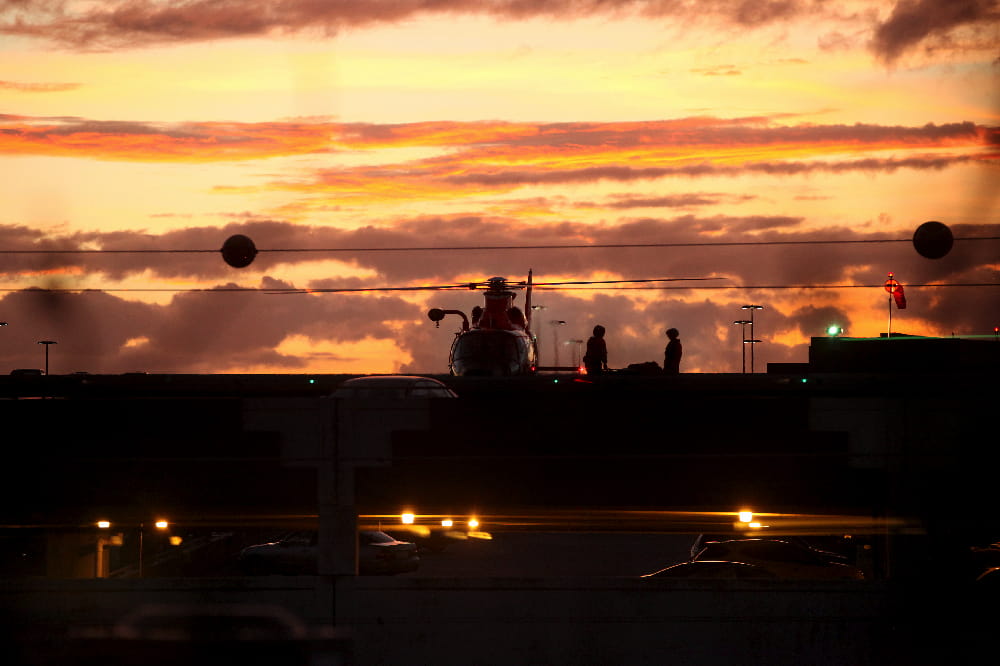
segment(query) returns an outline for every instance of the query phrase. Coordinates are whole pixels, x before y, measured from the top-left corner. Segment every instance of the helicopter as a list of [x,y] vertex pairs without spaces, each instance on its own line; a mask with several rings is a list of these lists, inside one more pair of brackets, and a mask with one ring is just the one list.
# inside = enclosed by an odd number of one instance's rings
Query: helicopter
[[[724,279],[720,278],[673,278],[533,283],[531,269],[525,282],[510,282],[504,277],[493,277],[483,282],[464,285],[471,289],[484,289],[484,306],[474,306],[469,317],[461,310],[433,308],[428,311],[428,318],[438,326],[447,315],[455,315],[461,318],[461,330],[456,333],[449,354],[449,372],[456,376],[508,376],[531,375],[539,370],[560,368],[541,368],[538,364],[537,338],[531,333],[531,295],[533,286],[554,287],[558,286]],[[523,310],[514,305],[515,289],[525,288],[525,304]]]
[[525,284],[526,290],[524,311],[514,305],[515,291],[505,277],[492,277],[485,282],[484,307],[475,306],[471,313],[471,321],[462,311],[433,308],[428,312],[428,318],[437,325],[449,314],[458,315],[462,320],[462,326],[452,343],[449,355],[449,371],[455,376],[504,376],[533,374],[537,368],[537,343],[530,330],[532,276],[530,270]]

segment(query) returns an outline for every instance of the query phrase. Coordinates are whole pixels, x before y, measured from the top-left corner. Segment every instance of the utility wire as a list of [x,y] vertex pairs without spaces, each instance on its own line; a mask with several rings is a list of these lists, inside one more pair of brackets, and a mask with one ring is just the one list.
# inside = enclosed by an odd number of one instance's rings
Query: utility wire
[[[0,292],[20,292],[46,294],[119,292],[132,293],[255,293],[275,295],[302,294],[383,292],[388,291],[454,291],[468,288],[464,285],[453,286],[415,287],[384,287],[325,289],[291,288],[283,289],[244,287],[190,288],[0,288]],[[553,286],[535,285],[538,289],[547,291],[562,290],[568,291],[577,290],[589,291],[597,290],[722,290],[857,289],[883,288],[884,284],[873,284],[792,285],[723,285],[667,286],[646,285],[640,286]],[[921,288],[1000,287],[1000,282],[991,283],[908,283],[904,285],[906,289]]]
[[[806,240],[795,241],[791,240],[656,243],[561,244],[551,245],[494,245],[460,246],[370,247],[303,248],[290,248],[258,249],[258,253],[324,253],[434,251],[492,251],[515,250],[596,249],[615,249],[697,247],[782,246],[905,243],[913,242],[911,238],[897,239]],[[219,253],[220,249],[30,249],[24,250],[0,249],[0,254],[122,254]],[[955,242],[1000,240],[1000,236],[953,238]]]

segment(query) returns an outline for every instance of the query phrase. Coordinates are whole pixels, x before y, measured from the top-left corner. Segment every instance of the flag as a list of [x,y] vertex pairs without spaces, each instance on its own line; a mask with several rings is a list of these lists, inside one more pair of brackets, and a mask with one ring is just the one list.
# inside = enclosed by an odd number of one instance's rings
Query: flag
[[892,295],[894,299],[898,309],[906,309],[906,301],[902,285],[896,285],[895,289],[893,290]]

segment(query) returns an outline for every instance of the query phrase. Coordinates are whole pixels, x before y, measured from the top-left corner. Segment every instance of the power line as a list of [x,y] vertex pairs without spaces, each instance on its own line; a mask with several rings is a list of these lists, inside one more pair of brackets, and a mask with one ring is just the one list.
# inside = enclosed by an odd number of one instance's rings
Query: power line
[[[258,249],[258,253],[331,253],[364,252],[452,251],[558,250],[569,249],[632,249],[655,248],[708,247],[778,246],[870,244],[903,243],[912,243],[912,238],[897,239],[800,240],[733,241],[711,242],[633,243],[560,244],[550,245],[501,245],[370,247],[301,248]],[[219,253],[220,249],[28,249],[22,250],[0,249],[0,254],[138,254]],[[1000,240],[1000,236],[955,238],[953,242],[984,241]]]
[[[272,295],[406,291],[453,291],[467,289],[466,284],[453,286],[371,287],[333,289],[231,287],[179,288],[0,288],[0,292],[20,292],[44,294],[85,293],[245,293]],[[534,285],[538,289],[548,291],[562,290],[566,291],[621,290],[777,290],[860,289],[883,288],[883,283],[873,284],[787,285],[719,285],[673,286],[646,285],[636,286],[556,286]],[[994,283],[916,283],[904,285],[907,289],[924,288],[1000,287],[1000,282]]]

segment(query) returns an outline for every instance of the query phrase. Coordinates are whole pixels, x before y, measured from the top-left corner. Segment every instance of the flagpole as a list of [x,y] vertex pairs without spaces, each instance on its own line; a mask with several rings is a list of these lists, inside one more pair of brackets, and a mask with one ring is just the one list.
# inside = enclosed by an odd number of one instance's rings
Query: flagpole
[[894,298],[894,290],[897,284],[893,272],[889,272],[887,279],[884,284],[884,287],[888,294],[888,322],[887,339],[891,338],[892,318],[892,305]]
[[892,318],[892,308],[893,296],[891,292],[888,296],[888,322],[887,339],[891,338]]

